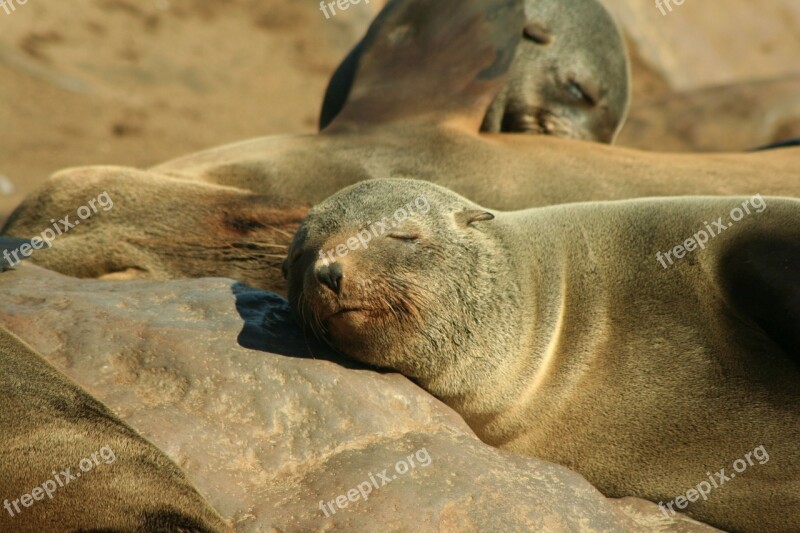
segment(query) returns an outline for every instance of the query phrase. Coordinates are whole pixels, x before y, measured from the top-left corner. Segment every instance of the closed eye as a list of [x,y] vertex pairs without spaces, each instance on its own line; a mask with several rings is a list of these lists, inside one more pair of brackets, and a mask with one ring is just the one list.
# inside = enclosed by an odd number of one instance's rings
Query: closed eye
[[593,107],[597,104],[597,99],[578,82],[574,80],[570,80],[568,83],[568,89],[573,96],[577,99],[582,100]]
[[414,233],[398,232],[393,232],[386,235],[390,238],[403,241],[414,241],[419,240],[420,237],[419,234]]
[[547,45],[552,41],[552,37],[548,31],[545,28],[538,24],[533,23],[526,25],[523,29],[523,36],[527,39],[541,45]]

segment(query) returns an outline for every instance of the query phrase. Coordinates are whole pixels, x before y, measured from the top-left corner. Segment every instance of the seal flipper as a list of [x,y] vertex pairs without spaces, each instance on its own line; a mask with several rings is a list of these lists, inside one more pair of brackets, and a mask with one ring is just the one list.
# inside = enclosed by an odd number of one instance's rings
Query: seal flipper
[[721,263],[721,276],[730,301],[736,310],[760,326],[773,341],[778,344],[795,364],[800,368],[800,269],[800,242],[786,238],[761,236],[743,242],[739,242],[723,256]]
[[29,239],[24,239],[6,236],[0,236],[0,272],[8,270],[26,258],[28,258],[19,252],[19,248],[23,245],[31,245],[32,241]]
[[764,151],[783,148],[796,147],[800,146],[800,138],[795,138],[789,140],[778,142],[764,146],[758,147],[752,151]]
[[319,120],[319,127],[320,131],[324,130],[338,115],[347,102],[364,48],[364,41],[362,40],[350,51],[343,61],[337,68],[329,81],[324,97]]
[[523,0],[391,0],[374,21],[363,40],[353,49],[331,79],[326,95],[320,120],[321,128],[336,129],[362,124],[376,124],[422,116],[434,116],[436,122],[457,118],[477,133],[489,105],[505,84],[525,22]]

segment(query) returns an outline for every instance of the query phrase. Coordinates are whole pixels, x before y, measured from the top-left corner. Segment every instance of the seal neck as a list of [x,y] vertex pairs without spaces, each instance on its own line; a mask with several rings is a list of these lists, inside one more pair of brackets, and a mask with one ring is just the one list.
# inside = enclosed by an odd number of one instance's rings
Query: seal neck
[[498,215],[496,237],[508,253],[503,279],[499,279],[496,291],[505,301],[491,325],[491,345],[483,347],[483,353],[473,353],[463,358],[470,363],[449,372],[458,376],[457,393],[440,395],[434,388],[429,389],[461,414],[472,428],[486,442],[500,446],[515,439],[514,427],[529,428],[530,424],[515,423],[546,414],[530,412],[530,406],[556,405],[561,394],[582,377],[587,368],[576,364],[573,352],[582,353],[582,329],[593,325],[580,323],[588,317],[574,311],[579,308],[592,308],[590,295],[582,290],[586,282],[585,270],[592,271],[592,265],[574,265],[574,236],[567,238],[541,231],[547,221],[539,221],[532,211]]
[[507,384],[514,382],[521,370],[530,376],[532,368],[518,369],[523,355],[542,349],[531,340],[552,335],[548,323],[540,318],[541,310],[549,310],[549,300],[557,297],[550,294],[551,289],[560,285],[557,280],[548,279],[540,269],[540,264],[529,251],[526,236],[520,234],[516,224],[501,212],[486,231],[488,240],[493,246],[483,246],[487,255],[484,261],[491,263],[492,268],[482,274],[487,278],[478,282],[492,289],[473,303],[470,316],[473,322],[464,326],[474,328],[475,332],[468,345],[459,346],[456,355],[435,375],[419,381],[421,385],[461,413],[480,417],[504,408],[509,399],[505,391]]

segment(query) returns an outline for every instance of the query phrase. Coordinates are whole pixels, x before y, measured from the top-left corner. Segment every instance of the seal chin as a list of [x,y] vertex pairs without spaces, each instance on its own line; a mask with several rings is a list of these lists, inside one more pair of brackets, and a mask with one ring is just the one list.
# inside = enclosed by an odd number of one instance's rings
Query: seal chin
[[360,307],[348,306],[328,313],[321,319],[318,334],[325,342],[338,351],[357,360],[370,364],[380,364],[381,362],[374,348],[379,332],[385,332],[387,328],[392,326],[384,319],[390,312],[372,307]]
[[331,315],[323,321],[328,336],[336,345],[338,340],[357,337],[363,335],[365,329],[369,327],[371,323],[372,315],[370,310],[359,308],[354,309],[344,309]]
[[344,305],[326,304],[326,302],[316,302],[318,305],[312,305],[312,314],[318,317],[318,323],[322,326],[319,332],[329,341],[336,345],[338,340],[363,336],[365,332],[370,331],[375,320],[387,313],[374,307],[353,304]]
[[509,133],[516,133],[539,134],[545,135],[549,133],[543,123],[534,115],[530,113],[522,113],[514,111],[506,111],[502,118],[501,131]]
[[373,321],[386,315],[388,311],[372,307],[362,307],[346,307],[329,314],[321,322],[327,326],[344,325],[351,324],[360,328],[364,327]]

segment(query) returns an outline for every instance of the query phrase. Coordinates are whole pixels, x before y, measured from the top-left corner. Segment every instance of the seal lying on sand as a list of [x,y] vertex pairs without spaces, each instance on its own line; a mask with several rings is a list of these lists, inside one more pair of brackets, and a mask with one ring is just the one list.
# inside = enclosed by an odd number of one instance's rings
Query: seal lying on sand
[[10,218],[3,232],[30,238],[104,191],[116,201],[113,210],[99,214],[55,240],[53,248],[35,253],[31,260],[42,266],[76,276],[135,275],[160,279],[193,276],[230,276],[261,288],[286,293],[279,268],[292,235],[309,207],[345,187],[366,179],[410,176],[436,182],[492,208],[515,209],[571,202],[696,194],[726,194],[800,196],[800,148],[741,154],[657,154],[568,139],[536,135],[478,134],[487,109],[504,86],[524,22],[522,3],[514,0],[409,0],[398,3],[380,22],[370,50],[365,51],[346,107],[322,134],[262,138],[194,154],[144,172],[116,167],[90,167],[60,172],[24,201]]
[[0,328],[0,425],[0,497],[4,508],[0,510],[0,530],[24,532],[60,531],[101,531],[227,532],[232,530],[195,489],[178,466],[159,450],[112,414],[106,407],[55,370],[30,348],[6,330]]
[[[491,104],[481,127],[481,131],[514,133],[523,132],[606,142],[612,142],[623,125],[630,103],[630,67],[622,36],[610,14],[597,0],[579,0],[568,5],[556,0],[524,0],[526,21],[507,82]],[[334,120],[346,103],[356,77],[361,57],[365,50],[371,50],[392,7],[387,7],[362,41],[357,44],[334,73],[324,99],[320,120],[320,129],[324,129]],[[406,66],[388,63],[386,69]]]
[[[294,239],[286,266],[291,304],[298,319],[331,345],[357,360],[404,373],[459,412],[485,442],[569,466],[610,497],[635,496],[662,503],[666,513],[686,509],[685,494],[724,466],[730,481],[719,478],[700,500],[696,490],[686,513],[713,526],[740,531],[796,531],[800,526],[800,276],[800,200],[777,198],[678,198],[567,205],[512,212],[491,212],[438,185],[412,180],[374,180],[347,188],[312,209]],[[430,207],[412,216],[407,206],[416,198],[425,198]],[[769,460],[753,463],[752,452],[762,445]],[[383,232],[372,231],[375,221],[381,221]]]

